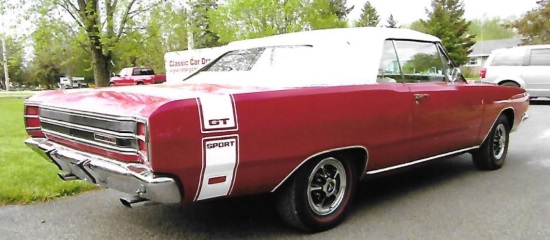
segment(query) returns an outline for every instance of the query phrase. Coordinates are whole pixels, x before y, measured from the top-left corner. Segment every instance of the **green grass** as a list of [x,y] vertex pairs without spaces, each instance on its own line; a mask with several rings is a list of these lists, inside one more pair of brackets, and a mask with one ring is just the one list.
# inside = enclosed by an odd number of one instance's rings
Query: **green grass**
[[57,177],[58,170],[56,166],[38,155],[24,144],[24,140],[28,138],[24,128],[23,115],[23,106],[24,100],[16,98],[0,98],[0,205],[15,204],[26,204],[38,201],[44,201],[75,194],[97,188],[91,184],[80,181],[76,181],[64,182]]

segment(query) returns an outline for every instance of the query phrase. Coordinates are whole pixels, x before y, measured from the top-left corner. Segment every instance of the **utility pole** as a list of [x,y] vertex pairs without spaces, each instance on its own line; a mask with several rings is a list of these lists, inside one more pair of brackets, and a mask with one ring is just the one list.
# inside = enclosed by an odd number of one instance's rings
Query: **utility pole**
[[7,60],[7,52],[5,42],[5,38],[4,19],[4,7],[2,3],[1,13],[2,27],[1,25],[2,31],[2,39],[1,37],[2,45],[2,53],[4,72],[5,78],[5,82],[6,90],[9,91],[10,86],[8,69]]

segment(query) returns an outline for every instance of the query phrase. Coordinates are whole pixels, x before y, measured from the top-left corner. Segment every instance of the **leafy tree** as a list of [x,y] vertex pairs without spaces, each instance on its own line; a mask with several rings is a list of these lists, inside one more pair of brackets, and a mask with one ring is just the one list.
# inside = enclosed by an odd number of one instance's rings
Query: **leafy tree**
[[414,21],[409,25],[407,26],[403,26],[409,29],[421,32],[426,33],[428,32],[427,28],[426,28],[421,19],[417,19],[419,20]]
[[329,12],[336,15],[338,18],[339,19],[343,20],[346,19],[347,15],[354,9],[354,6],[349,7],[349,8],[345,5],[347,5],[347,0],[329,0]]
[[503,26],[504,21],[496,16],[495,18],[485,19],[476,19],[472,20],[468,33],[472,35],[476,35],[476,41],[482,41],[500,39],[505,39],[512,38],[518,35],[514,31]]
[[[23,59],[24,51],[24,44],[23,40],[15,37],[7,36],[5,39],[7,61],[9,78],[11,82],[23,83],[22,75],[23,71],[23,65],[24,57]],[[3,61],[0,65],[0,80],[4,83],[5,79],[5,75],[4,71],[2,67]]]
[[375,7],[373,7],[369,1],[366,1],[361,11],[361,13],[358,21],[355,22],[355,26],[358,27],[375,27],[379,25],[380,19],[380,18]]
[[431,5],[431,10],[426,9],[428,16],[428,20],[420,20],[426,29],[427,33],[437,36],[441,39],[443,45],[449,53],[450,56],[456,64],[461,65],[465,64],[468,60],[468,55],[472,52],[471,48],[475,43],[475,35],[468,34],[468,30],[471,22],[466,20],[463,16],[464,14],[464,5],[462,0],[432,0]]
[[219,36],[214,32],[210,29],[210,25],[208,13],[216,9],[218,5],[217,4],[217,0],[195,0],[190,3],[192,11],[191,19],[191,23],[195,48],[203,48],[219,46],[221,45],[219,42]]
[[[149,11],[153,6],[157,5],[157,0],[148,1],[126,0],[40,0],[35,3],[36,10],[39,14],[44,15],[58,22],[66,23],[70,29],[74,29],[86,36],[82,40],[81,44],[87,47],[92,60],[95,82],[97,86],[104,86],[108,85],[112,67],[113,51],[120,39],[126,32],[127,23],[134,17]],[[70,15],[71,21],[64,20]]]
[[397,21],[394,19],[393,14],[390,14],[389,18],[387,19],[387,23],[386,27],[389,28],[400,28],[397,25]]
[[538,7],[532,10],[527,12],[522,18],[515,21],[505,26],[509,28],[517,29],[515,30],[524,37],[523,44],[527,45],[536,44],[550,44],[550,1],[538,1]]
[[263,0],[228,0],[225,5],[220,5],[217,9],[209,12],[210,28],[219,35],[221,43],[227,43],[232,41],[273,35],[315,29],[342,27],[346,26],[346,22],[338,18],[336,14],[329,12],[331,6],[329,0],[287,0],[283,1]]

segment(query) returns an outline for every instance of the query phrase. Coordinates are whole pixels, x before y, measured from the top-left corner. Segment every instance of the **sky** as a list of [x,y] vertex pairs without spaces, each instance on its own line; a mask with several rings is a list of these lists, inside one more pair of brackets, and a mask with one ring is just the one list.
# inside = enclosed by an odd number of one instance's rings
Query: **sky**
[[[463,0],[465,7],[465,17],[471,20],[485,16],[489,18],[496,17],[507,18],[514,17],[518,17],[537,6],[537,0]],[[390,14],[393,14],[399,25],[408,24],[418,19],[427,17],[425,9],[431,5],[431,0],[368,0],[374,6],[380,16],[381,23],[385,24]],[[348,6],[355,5],[353,11],[348,15],[348,19],[355,20],[359,18],[362,8],[367,0],[347,0]]]

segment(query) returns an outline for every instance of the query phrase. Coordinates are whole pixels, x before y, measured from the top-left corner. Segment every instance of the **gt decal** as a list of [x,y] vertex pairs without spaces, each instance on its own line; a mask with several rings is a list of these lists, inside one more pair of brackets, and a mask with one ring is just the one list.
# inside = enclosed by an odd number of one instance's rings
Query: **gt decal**
[[198,103],[201,123],[201,130],[203,133],[212,132],[219,132],[234,131],[238,130],[237,115],[236,107],[232,95],[209,95],[197,98]]
[[235,180],[239,159],[239,142],[238,135],[229,135],[227,136],[204,138],[202,146],[203,150],[202,167],[201,176],[199,182],[199,187],[194,201],[230,195]]

